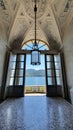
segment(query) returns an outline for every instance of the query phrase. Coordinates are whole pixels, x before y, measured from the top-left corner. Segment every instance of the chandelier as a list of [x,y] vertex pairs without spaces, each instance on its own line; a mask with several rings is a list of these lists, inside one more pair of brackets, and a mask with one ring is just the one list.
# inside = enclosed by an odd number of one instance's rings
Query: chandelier
[[35,1],[34,9],[35,19],[35,39],[33,45],[33,50],[31,52],[31,64],[34,65],[40,65],[41,64],[40,61],[40,50],[39,52],[38,44],[36,38],[36,15],[37,11],[36,0]]

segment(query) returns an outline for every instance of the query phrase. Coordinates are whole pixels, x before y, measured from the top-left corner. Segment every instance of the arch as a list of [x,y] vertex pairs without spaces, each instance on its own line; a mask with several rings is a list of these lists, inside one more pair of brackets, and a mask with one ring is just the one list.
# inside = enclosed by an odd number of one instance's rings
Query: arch
[[[38,46],[39,50],[49,50],[49,44],[42,40],[39,39],[37,39]],[[35,40],[34,39],[31,39],[22,44],[21,46],[21,49],[25,50],[26,48],[25,48],[27,46],[29,47],[27,50],[32,50],[33,49],[33,45]],[[43,48],[44,47],[44,48]],[[29,48],[30,48],[30,49]]]

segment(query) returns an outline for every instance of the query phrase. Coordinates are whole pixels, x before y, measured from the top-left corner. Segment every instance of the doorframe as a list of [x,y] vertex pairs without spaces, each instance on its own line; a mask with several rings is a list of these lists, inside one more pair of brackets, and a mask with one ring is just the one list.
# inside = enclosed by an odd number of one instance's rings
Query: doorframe
[[[32,52],[27,50],[20,50],[20,51],[19,50],[13,50],[13,52],[12,53],[17,55],[17,54],[24,54],[25,55],[25,64],[24,64],[24,81],[23,81],[24,89],[25,89],[25,69],[26,69],[26,54],[30,54]],[[67,83],[65,83],[65,80],[67,81],[66,79],[66,74],[64,75],[64,78],[63,75],[62,75],[62,78],[63,78],[63,89],[64,89],[64,97],[65,99],[71,99],[69,97],[68,85],[67,85],[67,88],[66,88],[66,85]],[[63,59],[64,54],[62,52],[60,56],[61,59],[61,69],[62,69],[62,74],[64,74],[64,69],[65,69],[65,66],[63,67],[63,65],[65,65],[65,63],[63,63],[64,59]],[[49,54],[49,55],[52,55],[52,54],[55,55],[55,54],[58,54],[58,52],[55,51],[54,53],[53,51],[40,51],[41,54],[48,55]],[[47,78],[45,77],[45,80],[46,80],[46,95],[49,96],[47,95],[47,89],[48,89],[48,87],[47,84],[49,83],[47,82]],[[47,77],[46,62],[45,62],[45,73]],[[67,92],[65,92],[65,89],[67,89]],[[46,59],[45,59],[46,60]],[[62,67],[63,67],[63,68]],[[6,87],[6,86],[5,86]]]
[[[41,55],[44,55],[44,67],[45,71],[46,71],[45,64],[45,54],[42,53]],[[45,90],[46,88],[46,73],[45,74],[45,78],[44,76],[45,80]],[[27,61],[27,55],[30,55],[32,53],[26,53],[26,59]],[[25,75],[26,73],[26,61],[25,62]],[[24,84],[24,90],[26,86]],[[26,74],[25,76],[24,80],[26,78]],[[25,89],[24,91],[24,96],[25,94]],[[46,94],[47,93],[47,89],[45,93]]]
[[[46,96],[51,97],[56,97],[61,96],[62,98],[62,85],[57,85],[56,72],[55,63],[54,56],[55,54],[45,54],[45,68],[46,72],[45,70],[46,74],[46,88],[47,92],[46,90]],[[48,85],[48,79],[47,68],[47,64],[48,60],[47,62],[46,57],[49,55],[51,56],[52,55],[53,71],[54,71],[54,84],[52,85]],[[61,64],[61,63],[60,62],[60,64]],[[50,69],[51,71],[51,68]],[[52,77],[53,79],[53,76]]]

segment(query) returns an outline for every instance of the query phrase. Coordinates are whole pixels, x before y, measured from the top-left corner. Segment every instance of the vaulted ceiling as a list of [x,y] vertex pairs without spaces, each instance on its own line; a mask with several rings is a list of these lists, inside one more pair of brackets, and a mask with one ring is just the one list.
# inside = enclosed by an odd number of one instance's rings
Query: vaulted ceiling
[[[73,0],[36,0],[37,3],[37,39],[39,39],[49,44],[50,48],[57,49],[62,47],[62,43],[66,32],[68,27],[69,27],[71,22],[73,19]],[[0,0],[0,23],[3,28],[5,32],[5,33],[8,43],[9,46],[13,46],[14,44],[16,47],[18,43],[20,45],[30,40],[34,39],[34,2],[35,0]]]

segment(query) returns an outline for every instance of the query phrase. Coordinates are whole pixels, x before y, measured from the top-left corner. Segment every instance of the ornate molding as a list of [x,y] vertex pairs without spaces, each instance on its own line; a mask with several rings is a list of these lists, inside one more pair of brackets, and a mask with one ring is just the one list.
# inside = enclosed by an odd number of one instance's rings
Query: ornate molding
[[[24,4],[25,8],[25,9],[28,15],[32,18],[34,18],[34,3],[35,5],[34,0],[24,0],[25,6]],[[36,0],[37,6],[37,18],[41,18],[39,17],[43,16],[44,12],[45,14],[46,4],[46,0]]]

